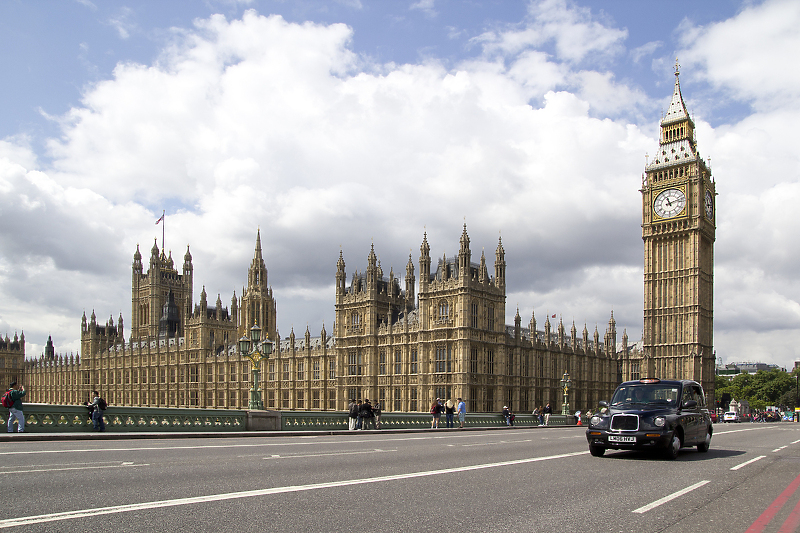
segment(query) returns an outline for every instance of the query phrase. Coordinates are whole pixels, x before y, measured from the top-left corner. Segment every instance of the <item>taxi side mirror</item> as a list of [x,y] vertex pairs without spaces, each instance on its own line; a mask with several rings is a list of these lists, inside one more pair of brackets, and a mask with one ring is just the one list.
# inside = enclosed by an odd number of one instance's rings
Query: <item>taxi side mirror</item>
[[599,401],[598,403],[600,407],[608,407],[608,402],[606,401]]
[[694,400],[690,400],[683,403],[682,406],[683,409],[693,409],[697,407],[697,402]]

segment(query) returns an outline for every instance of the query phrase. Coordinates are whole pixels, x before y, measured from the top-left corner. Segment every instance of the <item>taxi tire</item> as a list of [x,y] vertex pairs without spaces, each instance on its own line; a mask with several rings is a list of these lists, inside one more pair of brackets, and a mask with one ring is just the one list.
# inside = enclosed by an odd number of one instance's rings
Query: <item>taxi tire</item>
[[680,437],[675,433],[670,443],[665,450],[665,458],[668,460],[673,460],[677,459],[681,445]]
[[698,452],[704,453],[708,451],[710,446],[711,437],[712,437],[710,429],[707,429],[705,439],[702,443],[697,445],[697,448]]
[[607,449],[603,446],[599,446],[593,445],[588,447],[591,455],[595,457],[602,457]]

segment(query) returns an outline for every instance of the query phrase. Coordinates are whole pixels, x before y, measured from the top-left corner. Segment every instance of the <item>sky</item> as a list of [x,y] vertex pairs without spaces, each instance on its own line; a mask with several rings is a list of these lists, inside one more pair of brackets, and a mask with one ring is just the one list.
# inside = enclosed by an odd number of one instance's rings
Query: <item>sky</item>
[[270,1],[9,1],[0,3],[0,287],[0,335],[25,332],[28,358],[40,355],[50,335],[58,353],[79,352],[81,314],[129,319],[131,263],[138,244],[145,258],[163,228],[154,222],[165,211],[165,246],[179,265],[188,244],[193,255],[195,302],[204,286],[210,303],[241,295],[259,228],[277,308],[279,334],[333,331],[335,263],[342,252],[348,278],[365,269],[371,244],[385,273],[403,277],[410,253],[418,275],[419,247],[425,232],[434,258],[457,254],[462,227],[466,223],[475,262],[485,251],[490,269],[501,236],[507,261],[506,324],[512,324],[517,307],[526,325],[534,312],[540,327],[547,316],[603,333],[613,310],[620,340],[624,329],[633,342],[641,338],[643,289],[640,188],[646,157],[658,148],[658,123],[671,98],[677,57],[683,96],[695,120],[699,152],[711,165],[718,195],[715,253],[714,343],[719,361],[763,361],[789,368],[800,355],[799,263],[800,139],[800,3],[789,0],[695,2],[477,1]]

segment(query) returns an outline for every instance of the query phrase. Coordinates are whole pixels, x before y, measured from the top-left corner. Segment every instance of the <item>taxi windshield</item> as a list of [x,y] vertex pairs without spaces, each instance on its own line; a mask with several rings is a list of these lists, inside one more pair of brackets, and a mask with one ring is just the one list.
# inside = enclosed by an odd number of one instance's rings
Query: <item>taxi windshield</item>
[[679,397],[679,388],[674,385],[660,384],[634,384],[632,385],[620,386],[615,392],[611,402],[611,406],[616,407],[652,407],[656,408],[661,407],[673,407],[677,405]]

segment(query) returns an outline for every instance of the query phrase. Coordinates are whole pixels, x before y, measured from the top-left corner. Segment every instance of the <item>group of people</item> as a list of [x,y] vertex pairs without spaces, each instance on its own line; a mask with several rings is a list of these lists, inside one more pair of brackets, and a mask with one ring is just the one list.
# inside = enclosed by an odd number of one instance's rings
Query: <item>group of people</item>
[[464,427],[466,411],[466,405],[462,398],[457,398],[455,403],[451,400],[445,401],[437,397],[432,403],[430,412],[432,416],[432,423],[431,428],[434,429],[440,428],[440,422],[441,414],[444,413],[446,418],[446,428],[454,428],[454,418],[457,414],[459,421],[459,429]]
[[363,402],[359,398],[357,401],[353,399],[349,400],[349,421],[348,430],[381,429],[381,416],[382,408],[379,400],[373,406],[366,397]]
[[[23,410],[22,398],[27,394],[23,385],[13,381],[9,386],[4,397],[3,405],[6,406],[5,397],[11,405],[7,406],[9,413],[7,424],[7,431],[10,433],[14,432],[14,424],[17,423],[17,432],[24,432],[25,428],[25,416]],[[93,401],[84,403],[89,409],[89,413],[95,431],[105,431],[104,412],[107,407],[105,400],[103,400],[98,391],[93,391]]]
[[540,406],[534,409],[533,416],[537,417],[539,422],[539,426],[545,426],[549,425],[549,420],[552,413],[552,408],[549,402],[544,407]]

